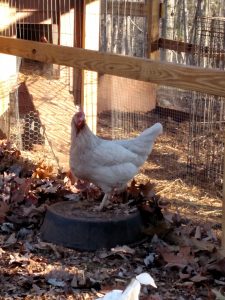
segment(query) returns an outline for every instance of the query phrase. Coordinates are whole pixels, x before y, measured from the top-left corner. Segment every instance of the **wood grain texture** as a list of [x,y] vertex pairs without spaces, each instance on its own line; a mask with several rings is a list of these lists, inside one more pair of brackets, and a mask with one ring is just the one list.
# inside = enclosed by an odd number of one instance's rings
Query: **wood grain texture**
[[160,25],[160,2],[157,0],[153,0],[148,2],[147,3],[147,8],[148,12],[147,16],[148,26],[148,57],[151,59],[155,60],[159,60],[160,58],[160,52],[158,51],[153,51],[151,50],[151,46],[152,42],[159,39],[160,33],[159,29]]
[[147,59],[137,58],[107,53],[103,53],[96,51],[70,47],[60,46],[44,43],[15,39],[4,37],[0,37],[0,53],[9,54],[44,62],[64,65],[98,72],[104,74],[109,74],[139,80],[156,83],[157,84],[172,86],[178,88],[199,91],[205,93],[213,94],[225,97],[225,72],[218,70],[212,70],[194,67],[183,66],[170,63],[157,62]]

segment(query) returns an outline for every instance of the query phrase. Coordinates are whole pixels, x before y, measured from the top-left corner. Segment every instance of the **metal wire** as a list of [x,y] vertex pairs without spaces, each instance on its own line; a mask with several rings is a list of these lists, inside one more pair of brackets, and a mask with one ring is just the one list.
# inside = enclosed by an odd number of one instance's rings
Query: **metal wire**
[[[223,163],[224,143],[225,115],[224,104],[225,98],[193,92],[192,100],[193,99],[190,109],[190,114],[191,118],[190,125],[189,151],[188,160],[188,170],[189,174],[196,174],[193,178],[195,181],[204,180],[208,180],[212,181],[222,189]],[[194,54],[192,61],[195,65],[203,67],[224,69],[224,50],[223,46],[225,42],[225,18],[208,18],[204,17],[202,18],[198,18],[196,25],[196,37],[195,44],[197,44],[199,48],[198,52]],[[209,50],[205,54],[205,49]]]
[[[165,133],[174,137],[170,142],[171,148],[176,145],[174,131],[179,139],[179,147],[184,146],[188,173],[193,183],[211,180],[221,187],[223,159],[222,155],[224,146],[222,132],[224,128],[225,112],[224,99],[199,93],[161,86],[157,88],[157,100],[155,104],[155,90],[150,84],[103,74],[89,74],[90,87],[88,96],[91,104],[93,94],[97,93],[98,101],[98,114],[100,122],[105,121],[108,137],[113,138],[120,138],[129,137],[141,131],[157,120],[163,123]],[[76,94],[73,88],[75,70],[62,66],[18,58],[16,76],[17,85],[13,88],[7,83],[6,91],[10,93],[10,136],[23,151],[31,152],[38,146],[49,149],[55,162],[61,154],[67,155],[70,141],[70,121],[74,111],[74,102],[79,102],[84,92],[81,88],[81,70],[77,77]],[[225,22],[223,18],[225,5],[225,1],[210,1],[178,0],[169,2],[165,0],[166,10],[166,15],[161,25],[161,38],[174,39],[176,48],[172,50],[168,50],[161,45],[161,59],[169,62],[186,64],[210,68],[218,68],[224,71]],[[82,1],[50,0],[31,1],[13,0],[9,1],[0,0],[1,9],[14,9],[15,21],[10,25],[0,20],[1,30],[1,35],[70,46],[84,46],[85,39],[82,29],[84,15]],[[146,15],[140,15],[140,6],[149,2],[142,0],[107,0],[101,1],[99,51],[141,57],[148,57],[148,39],[149,29]],[[179,40],[197,45],[197,52],[185,53],[184,49],[178,49]],[[221,17],[206,17],[210,12]],[[96,113],[93,105],[90,110],[90,115]],[[97,92],[95,86],[98,78]]]

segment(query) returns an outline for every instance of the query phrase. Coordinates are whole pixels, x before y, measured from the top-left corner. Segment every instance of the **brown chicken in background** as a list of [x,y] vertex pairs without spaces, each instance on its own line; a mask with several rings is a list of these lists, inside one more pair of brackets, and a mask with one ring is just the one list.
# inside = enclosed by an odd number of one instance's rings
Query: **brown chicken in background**
[[70,158],[70,168],[73,175],[77,178],[91,182],[102,189],[105,194],[99,208],[101,211],[113,191],[123,191],[126,187],[127,182],[135,176],[138,173],[139,169],[148,157],[152,150],[155,139],[162,133],[162,125],[159,123],[154,124],[153,126],[143,131],[140,135],[135,138],[122,140],[105,140],[92,133],[92,132],[86,123],[84,112],[80,111],[73,116],[71,124],[71,135]]

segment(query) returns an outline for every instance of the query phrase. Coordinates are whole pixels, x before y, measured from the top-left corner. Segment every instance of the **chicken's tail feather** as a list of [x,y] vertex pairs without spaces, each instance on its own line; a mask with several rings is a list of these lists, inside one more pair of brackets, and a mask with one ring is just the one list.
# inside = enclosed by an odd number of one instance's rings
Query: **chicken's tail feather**
[[144,136],[147,135],[151,135],[155,137],[156,137],[161,134],[163,133],[163,128],[161,123],[157,123],[155,124],[149,128],[145,130],[140,134]]

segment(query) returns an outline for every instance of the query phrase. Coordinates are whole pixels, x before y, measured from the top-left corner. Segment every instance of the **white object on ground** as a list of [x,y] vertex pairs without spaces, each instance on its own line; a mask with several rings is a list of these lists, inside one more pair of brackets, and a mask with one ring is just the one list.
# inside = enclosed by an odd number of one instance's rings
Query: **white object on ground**
[[141,286],[141,284],[147,285],[151,285],[156,288],[158,288],[157,287],[154,280],[148,273],[144,272],[132,279],[130,283],[126,288],[124,291],[120,290],[113,290],[104,296],[95,300],[138,300]]

